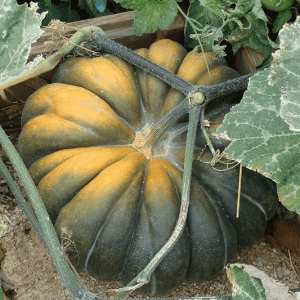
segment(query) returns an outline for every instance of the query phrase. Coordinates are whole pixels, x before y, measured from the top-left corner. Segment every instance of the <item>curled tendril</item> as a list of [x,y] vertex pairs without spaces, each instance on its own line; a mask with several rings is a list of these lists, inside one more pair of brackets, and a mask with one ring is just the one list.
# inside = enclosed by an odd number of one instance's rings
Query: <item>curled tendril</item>
[[[200,116],[200,123],[201,131],[207,143],[199,155],[197,160],[198,160],[206,164],[210,164],[213,169],[220,172],[227,171],[232,169],[236,167],[239,163],[233,160],[230,160],[225,157],[225,152],[221,152],[219,149],[215,150],[213,145],[208,134],[207,129],[210,128],[210,127],[212,123],[209,119],[205,118],[205,106],[206,108],[205,104],[201,111]],[[202,159],[201,158],[205,150],[208,146],[213,158],[209,161],[204,161],[206,160]],[[220,169],[216,168],[215,167],[217,163],[226,164],[228,168],[224,169]],[[232,165],[229,168],[228,165]]]
[[[212,158],[210,161],[204,161],[206,160],[200,158],[203,154],[205,150],[208,145],[206,144],[204,148],[202,150],[197,159],[198,160],[206,164],[208,164],[215,170],[221,172],[225,172],[234,168],[239,165],[239,162],[233,161],[235,160],[230,160],[225,157],[226,154],[223,151],[222,154],[218,148],[215,152],[217,156]],[[227,168],[225,169],[219,169],[215,167],[217,163],[223,164],[227,165]],[[228,165],[232,165],[229,168]]]

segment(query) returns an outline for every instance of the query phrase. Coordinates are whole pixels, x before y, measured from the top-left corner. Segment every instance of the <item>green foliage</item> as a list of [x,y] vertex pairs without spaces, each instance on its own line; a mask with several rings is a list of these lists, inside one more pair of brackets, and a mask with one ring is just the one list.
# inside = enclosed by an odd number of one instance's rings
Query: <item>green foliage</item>
[[241,267],[235,266],[227,270],[227,275],[233,286],[233,295],[232,300],[266,300],[265,291],[260,279],[252,277],[246,272]]
[[55,5],[52,2],[51,4],[51,0],[41,0],[38,2],[39,8],[38,12],[48,12],[45,18],[43,19],[42,24],[44,26],[48,25],[51,20],[53,19],[57,19],[61,20],[62,18],[62,13],[60,9]]
[[38,60],[28,64],[26,64],[31,48],[31,44],[37,40],[41,35],[43,31],[40,28],[42,21],[46,14],[46,12],[39,14],[37,12],[38,6],[32,2],[30,7],[26,4],[19,6],[15,0],[0,0],[0,5],[1,9],[0,16],[1,21],[0,26],[1,47],[0,48],[0,85],[23,72],[32,68],[38,63]]
[[223,51],[225,47],[220,45],[223,40],[239,47],[248,46],[263,53],[267,57],[278,45],[271,41],[268,36],[268,30],[266,25],[268,20],[262,8],[260,0],[215,0],[211,1],[197,0],[191,0],[190,7],[188,13],[188,17],[194,20],[197,25],[196,30],[196,35],[191,25],[187,22],[185,30],[185,46],[188,48],[193,48],[198,45],[198,41],[194,39],[198,35],[205,51]]
[[227,157],[239,161],[248,168],[255,170],[277,182],[277,188],[280,201],[290,210],[300,213],[300,163],[299,148],[300,134],[299,130],[300,126],[299,98],[300,54],[299,46],[300,42],[300,18],[291,26],[285,26],[280,32],[280,49],[274,55],[274,60],[270,68],[262,71],[252,77],[240,104],[236,105],[225,118],[224,122],[217,131],[218,134],[225,136],[233,141],[225,150]]
[[287,10],[279,12],[275,19],[274,24],[273,22],[273,26],[272,30],[274,34],[275,33],[279,31],[285,23],[287,23],[292,17],[292,11],[289,9],[287,9]]
[[282,119],[290,126],[289,129],[293,131],[300,132],[300,107],[299,94],[300,90],[299,86],[300,68],[300,51],[299,47],[300,41],[300,18],[298,17],[297,21],[292,25],[286,25],[280,33],[280,50],[275,52],[274,57],[274,61],[272,67],[272,74],[270,78],[271,82],[276,82],[281,90],[280,93],[281,107],[279,112]]
[[156,31],[159,29],[163,30],[171,25],[175,18],[178,12],[176,2],[173,0],[166,0],[162,1],[158,0],[115,0],[116,2],[121,4],[124,7],[130,9],[135,10],[134,15],[134,23],[133,30],[136,35],[140,36],[144,33],[151,33]]
[[269,10],[278,12],[283,11],[287,9],[293,5],[294,1],[295,0],[261,0],[263,7]]
[[77,11],[71,8],[71,1],[68,3],[61,3],[56,7],[61,11],[62,15],[62,16],[60,20],[64,22],[72,22],[80,20],[80,16]]
[[50,22],[53,19],[59,20],[63,22],[72,22],[77,21],[82,19],[82,11],[86,13],[87,17],[95,17],[107,15],[112,14],[108,9],[104,9],[101,13],[97,8],[95,4],[95,0],[79,0],[75,2],[78,2],[77,10],[71,7],[72,0],[61,0],[60,4],[56,5],[50,0],[39,0],[38,2],[39,8],[38,12],[48,12],[46,17],[41,24],[46,27]]

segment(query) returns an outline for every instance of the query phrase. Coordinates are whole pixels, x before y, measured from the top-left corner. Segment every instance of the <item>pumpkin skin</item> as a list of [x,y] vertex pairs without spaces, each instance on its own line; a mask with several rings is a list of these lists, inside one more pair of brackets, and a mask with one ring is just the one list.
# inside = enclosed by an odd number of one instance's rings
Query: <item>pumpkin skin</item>
[[[184,97],[181,93],[141,70],[136,69],[114,55],[106,55],[96,58],[69,58],[61,64],[53,79],[54,83],[41,88],[27,100],[22,117],[22,130],[19,140],[19,152],[38,189],[59,237],[65,234],[74,242],[79,253],[79,261],[75,253],[70,253],[70,259],[78,271],[87,271],[92,276],[103,281],[122,280],[125,284],[132,280],[148,263],[166,242],[174,230],[179,214],[181,198],[184,155],[186,134],[183,123],[179,123],[149,151],[138,147],[139,142],[156,122],[176,106]],[[141,293],[159,295],[167,294],[185,281],[200,282],[215,279],[223,270],[225,265],[233,259],[238,248],[250,247],[263,235],[267,222],[275,213],[278,203],[275,184],[270,180],[243,167],[240,219],[235,217],[238,185],[238,167],[220,173],[199,159],[210,161],[209,151],[202,151],[206,143],[202,135],[197,135],[188,218],[183,232],[175,246],[152,274],[150,282],[136,291]],[[182,78],[195,84],[207,85],[214,84],[239,76],[237,72],[227,67],[224,59],[217,58],[213,53],[197,54],[189,53],[179,44],[169,40],[160,40],[147,49],[136,50],[139,54],[175,73]],[[215,148],[222,150],[228,145],[227,141],[215,139],[212,134],[232,105],[233,97],[226,97],[217,108],[210,105],[206,113],[212,124],[208,131]],[[204,54],[210,68],[210,77],[205,69]],[[224,165],[216,164],[220,169]]]

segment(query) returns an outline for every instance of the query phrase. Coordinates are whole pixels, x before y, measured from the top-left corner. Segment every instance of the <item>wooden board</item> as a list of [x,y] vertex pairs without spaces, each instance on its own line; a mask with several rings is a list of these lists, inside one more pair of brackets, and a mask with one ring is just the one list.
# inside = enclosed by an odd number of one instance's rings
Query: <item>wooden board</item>
[[[159,31],[151,34],[145,34],[139,37],[134,34],[133,29],[133,11],[127,12],[112,15],[73,22],[66,24],[72,27],[81,28],[88,26],[99,26],[106,34],[110,38],[134,50],[138,48],[147,47],[147,48],[155,41],[158,34],[164,34],[166,39],[167,38],[178,41],[183,32],[185,20],[181,14],[178,14],[173,23],[170,27],[163,31]],[[46,45],[43,42],[50,40],[52,33],[50,28],[44,28],[44,34],[32,46],[30,58],[42,53],[45,49]],[[57,50],[62,43],[59,43],[53,50]]]
[[265,59],[263,54],[254,50],[249,47],[244,47],[240,49],[239,49],[235,55],[234,58],[234,68],[242,75],[243,75],[256,71],[256,66],[263,62],[264,58]]

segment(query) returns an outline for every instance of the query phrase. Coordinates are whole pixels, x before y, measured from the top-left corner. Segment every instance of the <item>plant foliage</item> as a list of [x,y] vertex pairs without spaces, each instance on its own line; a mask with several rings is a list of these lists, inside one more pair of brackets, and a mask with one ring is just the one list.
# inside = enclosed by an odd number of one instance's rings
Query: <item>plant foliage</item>
[[46,12],[39,14],[36,12],[38,8],[36,4],[32,2],[30,8],[26,4],[19,6],[15,0],[0,0],[0,5],[1,9],[0,14],[1,23],[0,24],[0,38],[1,42],[0,53],[0,85],[12,78],[18,76],[23,72],[30,69],[38,63],[42,59],[38,59],[30,63],[26,64],[31,48],[31,44],[35,42],[40,37],[43,32],[40,28],[42,21],[46,14]]
[[241,162],[250,169],[255,170],[272,179],[276,182],[280,201],[290,210],[300,213],[300,163],[299,148],[300,134],[299,130],[300,126],[299,108],[300,102],[299,93],[300,59],[299,40],[300,32],[300,20],[299,16],[293,25],[286,25],[280,32],[280,49],[273,55],[274,59],[271,67],[260,72],[251,78],[248,87],[240,104],[236,105],[225,118],[224,122],[216,132],[221,136],[227,136],[232,142],[225,150],[227,157]]
[[233,295],[232,300],[261,300],[265,299],[272,300],[278,299],[291,300],[296,300],[296,294],[291,291],[288,287],[270,277],[265,273],[257,268],[251,265],[237,263],[235,264],[231,264],[226,267],[226,271],[229,279],[233,285]]
[[[191,0],[190,7],[188,13],[188,17],[196,21],[197,25],[197,33],[205,51],[224,51],[225,45],[219,45],[224,40],[239,47],[248,46],[265,54],[266,58],[278,46],[271,41],[268,35],[267,22],[267,18],[262,8],[261,0],[215,0],[211,1],[205,0]],[[195,47],[198,43],[191,25],[188,22],[185,29],[185,46],[189,48]]]
[[[147,0],[115,0],[116,2],[121,4],[123,7],[134,10],[134,23],[133,30],[136,35],[140,36],[144,33],[151,33],[156,31],[159,29],[163,30],[170,26],[174,20],[178,12],[176,3],[174,0],[164,0],[166,1],[154,0],[151,1]],[[177,1],[177,2],[181,2],[183,0]]]
[[78,0],[74,1],[68,0],[62,1],[58,4],[54,4],[52,0],[39,0],[38,3],[39,8],[38,12],[49,12],[41,24],[46,27],[53,19],[62,21],[63,22],[72,22],[80,20],[85,18],[89,18],[108,15],[113,13],[107,9],[105,0]]
[[237,266],[233,266],[233,267],[227,270],[227,275],[233,286],[233,300],[266,300],[265,291],[260,279],[252,277],[246,272],[241,268]]

